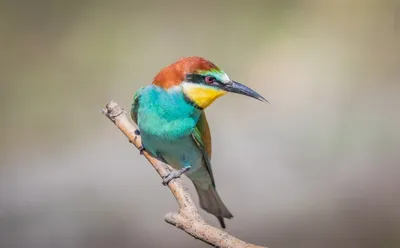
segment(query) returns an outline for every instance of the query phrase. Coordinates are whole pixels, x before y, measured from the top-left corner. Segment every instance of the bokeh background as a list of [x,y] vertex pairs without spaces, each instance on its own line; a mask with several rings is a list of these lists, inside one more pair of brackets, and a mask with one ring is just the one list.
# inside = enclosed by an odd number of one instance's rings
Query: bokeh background
[[[400,5],[399,1],[317,0],[293,1],[174,1],[0,1],[0,100],[2,113],[0,119],[0,248],[95,247],[208,247],[163,221],[164,214],[177,209],[176,202],[153,169],[112,123],[99,112],[111,98],[129,110],[133,93],[140,87],[149,83],[161,68],[184,56],[199,55],[207,58],[219,65],[234,79],[251,87],[266,97],[272,103],[267,105],[238,95],[226,95],[206,110],[213,135],[213,165],[219,193],[236,218],[227,222],[229,232],[246,241],[274,248],[337,248],[400,247]],[[202,211],[203,216],[212,224],[218,224],[214,217]],[[186,177],[185,182],[191,192],[195,192]]]

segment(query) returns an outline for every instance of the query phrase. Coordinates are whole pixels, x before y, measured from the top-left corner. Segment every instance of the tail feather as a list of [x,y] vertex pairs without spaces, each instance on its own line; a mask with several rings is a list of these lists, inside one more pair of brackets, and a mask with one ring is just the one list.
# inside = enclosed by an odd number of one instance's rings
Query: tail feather
[[223,228],[227,227],[225,225],[224,218],[228,218],[229,219],[233,217],[233,216],[224,204],[214,186],[210,185],[208,189],[204,189],[199,186],[195,184],[194,184],[197,191],[199,197],[200,207],[211,214],[215,215],[219,221],[221,225],[222,229]]

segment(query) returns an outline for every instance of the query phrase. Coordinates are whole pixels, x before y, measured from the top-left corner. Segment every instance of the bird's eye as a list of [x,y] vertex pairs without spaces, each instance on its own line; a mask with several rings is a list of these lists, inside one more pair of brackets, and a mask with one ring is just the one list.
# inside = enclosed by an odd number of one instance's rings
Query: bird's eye
[[211,76],[206,76],[205,79],[204,79],[207,84],[210,84],[214,82],[215,80],[215,78]]

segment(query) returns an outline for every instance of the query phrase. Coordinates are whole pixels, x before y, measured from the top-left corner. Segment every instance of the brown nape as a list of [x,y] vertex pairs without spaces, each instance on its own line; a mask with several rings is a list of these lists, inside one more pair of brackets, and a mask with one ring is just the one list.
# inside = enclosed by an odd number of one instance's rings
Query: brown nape
[[189,57],[183,58],[179,60],[174,63],[169,65],[161,70],[156,76],[153,81],[152,84],[156,85],[165,89],[167,89],[180,84],[184,79],[186,74],[190,74],[199,71],[208,71],[212,69],[220,69],[216,65],[204,58],[196,56],[192,56],[194,57]]

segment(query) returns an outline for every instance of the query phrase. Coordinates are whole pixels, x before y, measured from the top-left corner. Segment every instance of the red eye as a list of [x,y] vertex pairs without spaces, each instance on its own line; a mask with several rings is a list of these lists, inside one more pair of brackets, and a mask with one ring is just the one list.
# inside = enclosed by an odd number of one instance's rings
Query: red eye
[[214,82],[215,80],[215,78],[211,76],[206,76],[205,79],[204,79],[207,84],[210,84]]

